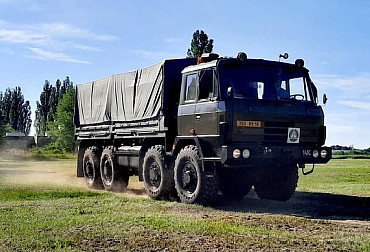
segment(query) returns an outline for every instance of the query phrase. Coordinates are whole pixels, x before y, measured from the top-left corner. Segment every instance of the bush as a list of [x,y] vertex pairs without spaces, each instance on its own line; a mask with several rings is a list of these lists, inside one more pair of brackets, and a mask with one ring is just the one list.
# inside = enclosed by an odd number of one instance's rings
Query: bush
[[35,147],[29,150],[32,156],[33,157],[39,159],[65,159],[76,158],[76,154],[71,152],[67,152],[60,149],[55,148],[52,144],[46,146],[41,148],[39,147]]

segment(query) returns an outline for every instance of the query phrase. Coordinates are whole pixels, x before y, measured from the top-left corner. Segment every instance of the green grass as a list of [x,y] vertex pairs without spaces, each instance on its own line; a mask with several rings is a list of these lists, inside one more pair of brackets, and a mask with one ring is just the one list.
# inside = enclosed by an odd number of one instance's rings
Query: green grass
[[370,160],[365,160],[355,159],[337,160],[335,159],[324,165],[316,165],[313,173],[307,176],[300,175],[297,191],[317,192],[339,194],[357,196],[363,196],[370,197]]
[[[336,221],[305,218],[283,213],[279,214],[256,213],[253,207],[240,207],[240,203],[234,203],[230,208],[220,207],[214,208],[163,201],[154,201],[142,195],[143,187],[136,177],[130,180],[129,193],[122,194],[88,190],[82,178],[76,178],[75,173],[76,160],[72,159],[48,161],[12,160],[2,157],[0,161],[0,251],[92,251],[96,250],[139,251],[169,250],[173,251],[188,250],[243,250],[247,248],[251,250],[316,250],[370,251],[369,221]],[[370,197],[369,178],[370,170],[367,160],[333,160],[327,165],[318,166],[313,174],[306,176],[301,175],[298,190],[302,192],[319,192]],[[260,201],[259,205],[268,204],[275,208],[285,204],[265,201]],[[259,201],[250,199],[245,202]]]

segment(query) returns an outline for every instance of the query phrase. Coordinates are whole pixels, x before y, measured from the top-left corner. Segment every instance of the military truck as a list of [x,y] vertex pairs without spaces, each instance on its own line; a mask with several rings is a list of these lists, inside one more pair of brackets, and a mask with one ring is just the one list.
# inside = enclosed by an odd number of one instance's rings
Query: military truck
[[[148,196],[154,199],[170,199],[174,197],[185,203],[210,204],[220,192],[227,198],[243,198],[253,186],[259,198],[286,201],[294,194],[298,180],[298,169],[302,168],[303,174],[312,173],[315,164],[328,162],[331,157],[331,148],[324,147],[326,132],[322,107],[318,105],[318,92],[302,59],[295,60],[295,64],[259,59],[248,59],[246,53],[239,53],[236,58],[220,57],[216,54],[208,54],[196,59],[186,59],[166,60],[155,65],[132,72],[114,75],[99,80],[77,85],[75,109],[75,135],[79,143],[77,175],[85,178],[88,187],[113,191],[125,191],[131,176],[136,175],[144,184]],[[305,171],[305,164],[313,164],[310,171]]]

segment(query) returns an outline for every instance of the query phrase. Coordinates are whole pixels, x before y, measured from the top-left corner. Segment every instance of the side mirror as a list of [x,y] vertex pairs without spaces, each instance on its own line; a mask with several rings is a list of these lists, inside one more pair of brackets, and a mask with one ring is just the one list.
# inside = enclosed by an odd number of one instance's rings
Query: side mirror
[[227,90],[227,94],[229,98],[232,97],[233,97],[233,88],[232,87],[228,87]]
[[325,105],[326,104],[328,99],[326,94],[324,94],[323,97],[323,104]]

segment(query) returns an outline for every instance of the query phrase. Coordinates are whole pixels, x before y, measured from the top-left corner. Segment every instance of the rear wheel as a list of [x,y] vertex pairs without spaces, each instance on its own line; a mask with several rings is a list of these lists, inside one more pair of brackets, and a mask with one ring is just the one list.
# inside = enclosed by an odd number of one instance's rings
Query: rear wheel
[[100,161],[100,171],[102,180],[105,190],[109,191],[122,192],[126,190],[127,188],[128,183],[129,179],[129,176],[122,171],[118,169],[118,165],[116,162],[115,157],[113,153],[112,147],[108,147],[103,150]]
[[269,176],[265,176],[261,179],[255,182],[254,187],[257,194],[261,199],[267,199],[283,201],[287,201],[294,193],[297,186],[298,180],[298,169],[296,164],[292,164],[285,167],[281,167],[280,169],[275,169],[274,172],[270,173]]
[[98,149],[95,147],[89,147],[89,148],[85,150],[83,158],[83,163],[82,165],[84,178],[86,183],[89,188],[94,189],[102,189],[104,188],[102,182],[100,174],[99,163],[99,158]]
[[247,195],[251,188],[253,184],[252,180],[251,179],[246,172],[242,169],[241,169],[233,168],[235,169],[223,170],[220,177],[220,191],[221,191],[223,195],[229,198],[234,199],[242,198]]
[[201,159],[197,146],[189,145],[180,150],[175,162],[174,173],[174,177],[176,190],[181,202],[190,204],[195,203],[205,205],[211,204],[218,192],[218,179],[215,173],[207,175],[204,168]]
[[148,149],[145,155],[143,165],[143,177],[144,181],[145,189],[149,197],[156,199],[162,199],[160,198],[168,199],[175,189],[174,185],[173,172],[172,170],[166,169],[164,157],[165,157],[165,151],[163,145],[155,145]]

